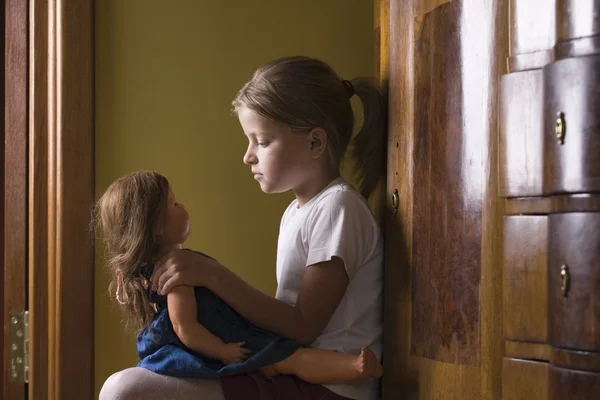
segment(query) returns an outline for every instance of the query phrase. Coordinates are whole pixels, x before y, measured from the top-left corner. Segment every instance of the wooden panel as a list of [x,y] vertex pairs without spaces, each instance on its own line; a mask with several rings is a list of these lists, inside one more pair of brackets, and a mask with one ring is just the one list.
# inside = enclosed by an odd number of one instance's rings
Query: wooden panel
[[414,211],[413,242],[412,335],[411,347],[413,354],[433,360],[477,366],[479,359],[479,294],[481,251],[481,228],[483,145],[480,132],[470,131],[464,128],[463,101],[463,86],[460,55],[460,6],[456,1],[438,7],[424,17],[416,45],[415,109],[420,111],[415,115],[415,130],[416,140],[414,158],[415,184],[413,197]]
[[[497,152],[496,141],[498,81],[500,72],[505,70],[507,51],[507,3],[503,1],[412,1],[392,0],[390,7],[390,107],[388,181],[388,211],[393,190],[398,188],[399,206],[397,214],[388,214],[386,221],[387,244],[386,257],[386,334],[386,370],[383,382],[383,399],[469,399],[478,400],[499,399],[501,387],[502,349],[500,316],[502,303],[501,290],[500,245],[501,221],[495,220],[503,204],[497,201]],[[481,275],[486,278],[481,287],[479,365],[471,366],[448,363],[410,356],[412,296],[415,292],[410,279],[415,274],[413,259],[413,228],[417,222],[413,207],[413,192],[416,182],[414,154],[417,148],[414,118],[423,115],[426,111],[416,112],[414,92],[419,71],[413,60],[420,55],[414,50],[416,36],[422,37],[423,27],[430,15],[421,15],[426,12],[447,14],[447,7],[461,8],[466,11],[461,14],[461,50],[457,53],[449,51],[447,60],[461,65],[460,72],[468,84],[461,87],[461,97],[469,100],[465,109],[468,116],[465,129],[470,134],[478,130],[479,145],[468,143],[467,150],[480,149],[483,160],[479,166],[481,177],[487,181],[481,189],[485,198],[480,223],[486,227],[481,236],[481,255],[487,257],[481,267]],[[441,104],[450,98],[444,93],[440,93]],[[431,92],[432,97],[440,95]]]
[[[549,217],[549,287],[549,342],[555,347],[592,351],[600,351],[600,213],[571,213],[567,214],[554,214]],[[568,266],[568,279],[566,296],[561,290],[561,267],[564,265]]]
[[51,338],[55,329],[49,329],[50,310],[54,308],[49,292],[48,218],[49,207],[48,184],[49,151],[48,134],[49,123],[48,90],[48,5],[46,0],[30,0],[31,12],[30,42],[35,56],[31,60],[29,123],[30,124],[29,143],[29,230],[28,234],[29,258],[29,283],[30,339],[31,360],[29,394],[29,399],[52,399],[54,392],[52,388],[54,369],[49,367],[54,349]]
[[[414,131],[413,126],[414,109],[413,98],[414,83],[412,75],[414,60],[413,54],[414,42],[414,1],[390,0],[389,104],[387,195],[387,208],[388,212],[385,223],[387,242],[395,244],[386,246],[385,286],[384,290],[385,302],[384,334],[387,338],[384,342],[384,353],[386,357],[382,389],[383,399],[418,399],[418,372],[416,363],[409,355],[410,329],[411,252],[412,242],[412,198],[413,180],[412,167]],[[399,201],[397,214],[390,212],[392,193],[398,189]]]
[[[27,160],[28,58],[28,2],[20,0],[7,0],[2,4],[5,8],[4,87],[4,169],[4,185],[3,189],[4,201],[4,238],[3,282],[2,293],[4,306],[3,315],[3,326],[7,328],[9,313],[22,312],[26,309],[27,287],[27,274]],[[9,351],[2,351],[2,363],[3,385],[0,399],[23,399],[26,395],[25,383],[11,383]],[[2,349],[10,349],[9,338],[4,334]]]
[[94,336],[93,327],[94,287],[93,239],[89,224],[94,195],[93,108],[93,9],[91,0],[64,0],[60,2],[49,2],[45,0],[31,0],[31,43],[33,47],[31,61],[30,134],[30,217],[29,232],[30,296],[33,362],[29,399],[48,399],[93,398],[93,366]]
[[550,49],[555,45],[555,2],[561,0],[510,0],[510,55],[513,56],[521,54],[538,52]]
[[547,334],[547,216],[514,216],[504,218],[503,253],[503,315],[504,335],[506,339],[534,342],[546,342]]
[[[594,56],[561,60],[544,68],[544,96],[546,100],[544,111],[545,141],[545,157],[544,185],[552,193],[600,191],[600,122],[600,56]],[[562,142],[558,140],[555,131],[557,120],[557,113],[563,113],[564,137]]]
[[507,340],[505,340],[505,357],[541,361],[550,361],[551,357],[551,347],[547,344],[527,342],[522,342]]
[[510,0],[510,56],[508,60],[509,71],[512,72],[529,70],[541,68],[553,61],[553,53],[552,48],[555,43],[555,4],[556,0]]
[[[472,1],[467,4],[473,7],[473,13],[468,13],[466,22],[471,28],[467,29],[470,39],[464,45],[468,47],[474,46],[475,50],[469,58],[469,62],[480,67],[481,84],[484,88],[478,96],[473,88],[467,98],[472,99],[480,98],[480,103],[488,105],[481,109],[483,132],[489,132],[489,141],[481,145],[487,148],[487,159],[484,163],[482,218],[480,305],[480,331],[481,339],[480,362],[480,400],[499,400],[501,396],[501,378],[503,349],[502,324],[497,322],[502,321],[502,246],[503,236],[502,222],[504,211],[504,203],[499,196],[499,141],[500,109],[499,104],[500,94],[499,77],[506,72],[506,58],[508,54],[508,0],[499,1]],[[483,32],[491,40],[478,47],[477,31]],[[475,54],[489,54],[479,62],[474,62]],[[466,77],[470,76],[470,68],[463,73]],[[480,20],[480,16],[487,16],[487,20]]]
[[413,1],[415,9],[414,11],[415,17],[421,24],[423,16],[430,12],[436,8],[453,0],[415,0]]
[[549,399],[554,400],[598,400],[600,392],[600,373],[596,373],[558,368],[550,365],[549,377],[550,381],[550,385],[549,389],[550,395]]
[[390,4],[389,0],[374,0],[375,11],[374,14],[375,18],[374,25],[375,47],[374,45],[375,55],[374,57],[375,65],[374,71],[376,76],[384,88],[387,89],[387,85],[389,78],[389,50],[390,28]]
[[[410,299],[411,295],[412,235],[413,214],[412,207],[413,173],[414,107],[413,96],[414,84],[413,80],[414,60],[413,54],[414,44],[414,1],[390,0],[389,104],[387,194],[387,213],[385,222],[386,240],[384,298],[384,344],[385,364],[382,388],[384,399],[389,400],[418,398],[418,373],[416,361],[410,359]],[[399,192],[397,213],[391,213],[391,199],[395,188]]]
[[543,214],[573,212],[587,212],[600,210],[600,195],[588,194],[584,195],[556,195],[549,197],[528,198],[508,199],[505,200],[506,214],[512,215],[529,214]]
[[561,349],[553,348],[551,354],[551,361],[554,366],[561,368],[583,370],[593,372],[600,372],[600,352],[588,352],[573,350]]
[[501,100],[500,169],[500,195],[506,197],[533,196],[543,194],[543,165],[544,143],[543,110],[543,79],[542,70],[537,70],[515,73],[502,76],[500,86]]
[[92,0],[63,0],[56,3],[57,22],[61,25],[57,37],[57,75],[56,88],[58,101],[56,135],[56,183],[54,195],[56,195],[56,288],[58,293],[56,307],[59,326],[63,328],[57,331],[57,361],[55,366],[57,375],[56,399],[92,398],[94,387],[94,314],[82,310],[94,310],[94,240],[88,224],[91,209],[94,203],[95,177],[94,166],[94,46],[93,35],[94,9]]
[[509,57],[507,61],[508,67],[508,72],[512,73],[515,72],[520,72],[530,70],[540,69],[549,64],[555,60],[555,53],[551,50],[546,50],[533,53],[530,53]]
[[[0,199],[0,234],[0,259],[4,260],[5,254],[4,246],[5,232],[4,212],[5,208],[4,200],[5,194],[5,184],[4,180],[5,174],[5,144],[4,140],[0,144],[0,188],[2,188],[2,193]],[[5,88],[6,75],[5,52],[0,52],[1,64],[5,66],[0,83],[0,94],[3,104],[5,104],[6,93]],[[4,351],[0,356],[0,394],[4,395],[4,380],[6,375],[5,366],[5,360]],[[0,30],[6,34],[5,25],[6,9],[4,1],[0,10]],[[4,308],[4,295],[0,293],[0,320],[4,326],[6,322]],[[3,139],[5,139],[5,109],[3,106],[0,110],[1,122],[3,130]],[[0,287],[3,294],[5,290],[4,281],[4,267],[0,271]],[[4,349],[5,344],[4,339],[4,329],[0,329],[0,345]],[[4,50],[6,47],[6,37],[4,37],[3,42]]]
[[[419,399],[427,399],[436,400],[440,399],[473,400],[481,400],[485,398],[477,384],[481,381],[482,370],[478,367],[452,364],[425,359],[419,359]],[[484,394],[490,397],[494,395],[491,391]]]
[[509,358],[504,358],[503,362],[502,381],[502,399],[507,400],[548,400],[548,383],[549,367],[547,363]]
[[554,48],[555,60],[573,57],[579,57],[592,55],[600,53],[600,35],[591,37],[587,37],[558,43]]
[[556,10],[557,14],[556,29],[557,41],[565,41],[578,38],[600,34],[600,0],[558,0]]

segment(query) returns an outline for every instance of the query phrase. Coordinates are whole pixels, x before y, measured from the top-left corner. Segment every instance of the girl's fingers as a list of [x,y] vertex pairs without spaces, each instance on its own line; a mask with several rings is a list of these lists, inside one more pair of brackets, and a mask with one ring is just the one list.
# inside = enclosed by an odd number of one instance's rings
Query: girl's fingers
[[166,270],[159,278],[157,284],[158,292],[160,295],[164,295],[169,293],[165,291],[165,285],[170,279],[169,273]]
[[175,285],[175,275],[171,275],[167,273],[164,273],[161,277],[159,284],[159,292],[161,295],[165,295],[169,293]]
[[151,275],[150,280],[152,282],[152,286],[155,291],[159,288],[159,281],[161,277],[162,277],[164,273],[166,268],[166,264],[162,263],[157,263],[153,269],[153,271]]

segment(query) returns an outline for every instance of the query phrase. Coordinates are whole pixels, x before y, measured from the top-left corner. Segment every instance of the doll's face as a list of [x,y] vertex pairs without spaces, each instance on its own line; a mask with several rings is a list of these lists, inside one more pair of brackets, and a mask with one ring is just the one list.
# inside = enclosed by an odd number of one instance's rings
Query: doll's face
[[188,237],[190,232],[190,225],[188,212],[182,204],[177,201],[175,195],[170,187],[169,188],[167,209],[164,221],[164,225],[161,233],[160,234],[163,244],[167,246],[171,246],[183,244]]

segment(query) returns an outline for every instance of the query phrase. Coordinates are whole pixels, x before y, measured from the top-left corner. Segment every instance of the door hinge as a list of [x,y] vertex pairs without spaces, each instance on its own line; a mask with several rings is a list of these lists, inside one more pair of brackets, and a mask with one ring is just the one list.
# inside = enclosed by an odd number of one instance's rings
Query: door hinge
[[10,372],[11,382],[15,382],[28,383],[29,379],[29,327],[28,310],[20,313],[10,313],[9,331],[10,337]]

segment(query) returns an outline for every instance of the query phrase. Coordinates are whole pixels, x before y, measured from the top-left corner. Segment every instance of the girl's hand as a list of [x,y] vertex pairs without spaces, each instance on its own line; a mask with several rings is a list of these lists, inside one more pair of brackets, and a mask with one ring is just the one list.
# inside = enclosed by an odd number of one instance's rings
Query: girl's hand
[[238,342],[236,343],[230,343],[224,344],[220,352],[220,360],[225,364],[229,364],[245,360],[252,351],[242,347],[246,342]]
[[165,255],[155,264],[153,272],[150,279],[153,286],[153,290],[157,291],[160,295],[165,295],[171,291],[174,287],[182,285],[189,286],[206,286],[210,278],[214,275],[213,271],[216,266],[221,266],[216,261],[191,251],[185,250],[173,250]]

